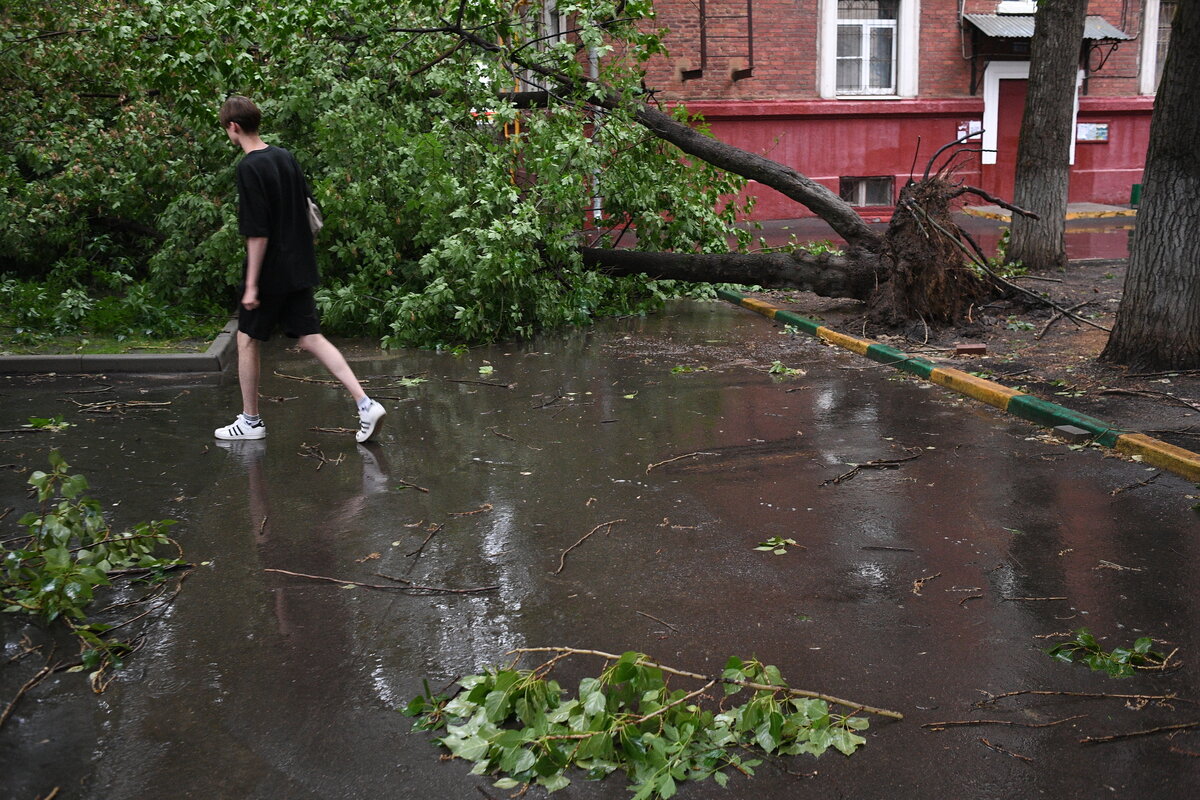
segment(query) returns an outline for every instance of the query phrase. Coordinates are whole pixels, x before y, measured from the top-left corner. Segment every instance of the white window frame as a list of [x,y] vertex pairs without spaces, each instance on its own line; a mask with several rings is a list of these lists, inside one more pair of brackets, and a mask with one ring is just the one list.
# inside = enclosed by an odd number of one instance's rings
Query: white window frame
[[[893,45],[895,94],[880,95],[867,92],[848,94],[839,94],[837,88],[837,62],[838,0],[820,0],[819,61],[818,93],[822,98],[835,99],[891,99],[917,96],[919,85],[918,71],[919,58],[920,0],[900,0],[898,18],[894,21],[896,33]],[[856,23],[872,24],[870,20],[855,20]],[[893,21],[879,21],[891,25]]]
[[[538,14],[535,35],[537,39],[536,49],[545,50],[566,39],[567,35],[568,15],[559,11],[557,0],[547,0],[541,4]],[[536,90],[542,88],[545,79],[533,71],[522,71],[519,75],[522,90]],[[540,37],[550,37],[544,39]]]
[[[985,165],[993,165],[997,163],[1000,80],[1007,79],[1028,79],[1030,65],[1028,61],[992,61],[986,68],[984,74],[984,106],[981,163]],[[1080,70],[1077,75],[1077,82],[1074,96],[1071,129],[1069,163],[1073,165],[1075,161],[1076,138],[1075,134],[1079,108],[1079,91],[1085,76],[1084,70]]]
[[1142,18],[1141,65],[1139,77],[1139,93],[1145,95],[1154,95],[1157,91],[1158,61],[1158,38],[1160,18],[1160,0],[1146,0]]

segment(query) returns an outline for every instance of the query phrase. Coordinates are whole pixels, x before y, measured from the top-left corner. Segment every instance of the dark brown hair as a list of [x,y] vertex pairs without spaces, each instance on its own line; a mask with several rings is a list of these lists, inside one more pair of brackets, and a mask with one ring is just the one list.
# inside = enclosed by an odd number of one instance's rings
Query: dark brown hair
[[257,133],[261,122],[261,111],[252,101],[245,97],[234,95],[225,100],[220,109],[219,118],[223,128],[227,128],[231,122],[237,123],[245,133]]

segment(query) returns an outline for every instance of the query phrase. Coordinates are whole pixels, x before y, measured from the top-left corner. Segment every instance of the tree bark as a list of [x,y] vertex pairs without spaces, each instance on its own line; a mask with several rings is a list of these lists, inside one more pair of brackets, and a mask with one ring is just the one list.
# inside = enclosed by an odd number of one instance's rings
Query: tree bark
[[1069,156],[1073,132],[1074,101],[1088,0],[1039,0],[1031,48],[1028,90],[1019,139],[1013,203],[1038,214],[1038,220],[1015,215],[1012,221],[1008,258],[1032,269],[1047,269],[1066,265],[1065,224],[1070,169]]
[[669,253],[614,249],[580,248],[585,267],[614,276],[645,275],[652,278],[704,282],[753,284],[768,288],[793,288],[825,296],[867,300],[876,287],[879,274],[883,269],[881,261],[862,254],[854,258],[830,254],[786,253],[743,254],[733,253]]
[[1178,3],[1167,56],[1153,112],[1142,198],[1120,307],[1114,329],[1100,359],[1143,369],[1200,369],[1200,159],[1200,114],[1196,109],[1197,89],[1200,85],[1200,2]]

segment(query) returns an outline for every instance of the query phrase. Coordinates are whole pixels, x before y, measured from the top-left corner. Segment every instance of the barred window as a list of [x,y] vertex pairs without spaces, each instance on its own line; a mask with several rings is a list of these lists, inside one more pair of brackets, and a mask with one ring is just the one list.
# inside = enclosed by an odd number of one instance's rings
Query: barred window
[[837,26],[837,75],[836,86],[838,94],[890,95],[896,93],[896,47],[900,0],[839,0]]

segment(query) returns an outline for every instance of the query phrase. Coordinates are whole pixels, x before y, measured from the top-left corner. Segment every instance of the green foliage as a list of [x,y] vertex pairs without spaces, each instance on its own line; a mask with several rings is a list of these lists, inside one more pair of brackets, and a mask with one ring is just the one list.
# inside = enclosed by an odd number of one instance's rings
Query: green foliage
[[1028,269],[1019,261],[1010,261],[1007,257],[1007,251],[1011,241],[1011,229],[1006,227],[1001,229],[997,244],[996,255],[987,259],[988,268],[994,273],[1002,277],[1018,277],[1028,274]]
[[769,538],[754,548],[757,551],[762,551],[771,552],[776,555],[781,555],[786,554],[788,546],[798,546],[795,539],[775,536]]
[[742,705],[709,710],[698,704],[711,683],[692,692],[669,688],[662,670],[641,653],[626,652],[596,677],[583,678],[575,696],[567,697],[558,683],[547,676],[548,666],[535,670],[496,669],[459,679],[462,690],[454,699],[430,694],[429,689],[411,701],[403,712],[418,718],[415,728],[445,731],[437,741],[454,756],[474,762],[472,774],[500,776],[494,786],[507,789],[534,783],[554,792],[570,784],[569,770],[579,769],[586,779],[599,780],[619,770],[626,774],[635,800],[673,797],[681,781],[711,778],[724,787],[731,769],[751,777],[760,759],[744,759],[742,752],[756,748],[767,754],[819,756],[831,747],[849,756],[866,740],[858,733],[868,727],[867,719],[831,713],[826,701],[790,695],[777,667],[730,657],[721,676],[726,696],[737,694],[749,683],[763,685]]
[[1148,637],[1137,638],[1132,648],[1116,648],[1110,652],[1105,652],[1091,633],[1085,627],[1074,631],[1074,638],[1056,644],[1046,652],[1057,660],[1067,663],[1082,662],[1094,670],[1106,672],[1110,676],[1116,678],[1132,677],[1137,667],[1163,667],[1166,658],[1163,654],[1151,649],[1152,639]]
[[45,430],[53,432],[58,432],[64,430],[73,426],[73,423],[66,422],[62,415],[57,415],[51,418],[33,417],[28,417],[28,425],[22,426],[40,430]]
[[159,572],[181,562],[153,555],[156,548],[171,541],[165,533],[174,522],[167,520],[139,524],[124,532],[113,531],[104,519],[99,502],[83,494],[89,488],[85,476],[69,474],[69,466],[57,451],[50,453],[51,471],[35,471],[29,480],[41,510],[27,513],[18,521],[27,533],[3,543],[0,571],[0,608],[7,613],[27,613],[47,622],[64,621],[80,641],[83,654],[82,668],[91,671],[94,685],[100,672],[109,666],[118,667],[129,645],[103,636],[112,626],[88,618],[88,610],[98,588],[111,586],[110,576],[114,571],[135,568]]
[[[106,308],[111,295],[135,305],[146,327],[166,326],[183,311],[211,315],[217,305],[230,306],[243,263],[232,168],[238,155],[216,123],[217,105],[230,93],[247,94],[263,107],[265,140],[291,148],[304,167],[326,218],[317,253],[325,282],[318,299],[330,330],[378,336],[388,345],[452,345],[527,336],[541,328],[582,323],[597,315],[640,312],[692,287],[672,282],[609,278],[582,269],[578,244],[613,245],[621,229],[635,230],[639,249],[725,250],[739,206],[721,199],[736,196],[743,181],[686,159],[630,121],[634,105],[643,102],[641,59],[662,51],[650,1],[586,0],[570,5],[572,32],[563,43],[537,46],[536,8],[519,14],[510,3],[482,0],[464,5],[463,25],[489,42],[505,42],[546,68],[586,79],[588,46],[601,53],[599,80],[629,95],[630,106],[598,114],[587,103],[586,86],[576,95],[557,87],[548,108],[520,111],[498,94],[515,88],[514,67],[500,55],[462,46],[450,35],[402,30],[443,26],[444,4],[420,0],[383,4],[375,0],[277,0],[266,12],[257,4],[152,0],[7,4],[0,14],[0,88],[7,97],[0,118],[0,269],[22,286],[45,284],[50,292],[13,325],[27,332],[72,329]],[[597,191],[604,198],[601,221],[585,213]]]
[[779,377],[795,377],[807,374],[803,369],[795,368],[789,368],[779,361],[774,361],[768,371],[769,374]]

